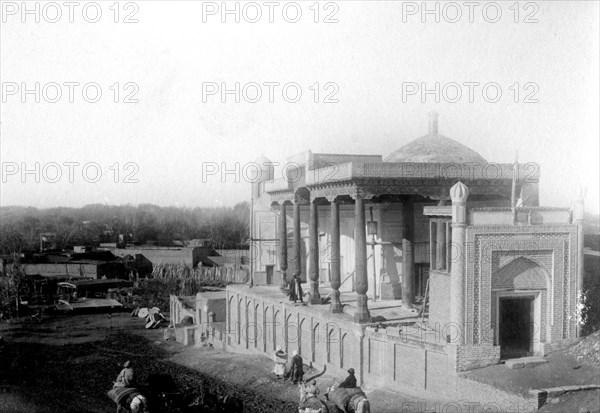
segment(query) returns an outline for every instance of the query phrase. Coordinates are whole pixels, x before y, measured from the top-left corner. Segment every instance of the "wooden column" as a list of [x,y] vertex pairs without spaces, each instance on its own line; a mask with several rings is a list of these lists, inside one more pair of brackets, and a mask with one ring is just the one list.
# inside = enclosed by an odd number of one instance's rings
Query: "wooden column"
[[446,269],[446,236],[445,232],[446,228],[445,222],[438,220],[436,223],[436,262],[435,269],[442,270]]
[[355,268],[357,300],[357,308],[354,317],[354,321],[358,323],[364,323],[372,321],[369,312],[367,302],[368,281],[367,274],[367,262],[365,216],[365,211],[364,200],[358,193],[355,200],[355,231],[354,235],[355,247]]
[[301,232],[300,219],[300,200],[296,199],[294,202],[294,230],[293,234],[294,246],[294,258],[295,262],[294,275],[295,278],[301,278],[302,270],[302,257],[301,244],[302,240],[300,230]]
[[287,230],[287,222],[286,205],[285,201],[281,203],[280,212],[279,238],[280,246],[280,268],[281,278],[280,287],[281,291],[286,291],[288,287],[287,273],[288,263]]
[[321,300],[318,288],[319,280],[319,238],[318,215],[318,208],[316,200],[311,200],[310,205],[309,241],[309,267],[310,289],[310,304],[321,304]]
[[451,261],[452,249],[451,232],[452,230],[451,225],[451,221],[446,221],[445,224],[446,242],[445,246],[446,246],[445,252],[446,254],[446,271],[449,272],[451,271]]
[[332,290],[332,299],[330,307],[330,311],[333,313],[342,313],[342,305],[340,299],[340,294],[339,290],[341,283],[340,252],[340,231],[339,208],[339,202],[334,198],[331,202],[331,218],[332,222],[331,235],[331,280],[330,282]]
[[414,297],[414,284],[415,272],[414,249],[414,201],[412,197],[410,197],[402,204],[403,238],[402,242],[403,254],[402,294],[402,299],[404,307],[411,308]]

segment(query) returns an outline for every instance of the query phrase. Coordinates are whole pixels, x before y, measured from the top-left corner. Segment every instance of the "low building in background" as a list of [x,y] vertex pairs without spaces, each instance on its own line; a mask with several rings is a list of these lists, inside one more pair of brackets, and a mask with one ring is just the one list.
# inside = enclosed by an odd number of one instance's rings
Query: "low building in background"
[[193,296],[170,296],[170,328],[174,329],[174,336],[177,341],[187,345],[205,346],[208,345],[220,348],[225,349],[226,303],[226,294],[225,290],[215,289],[200,292]]
[[[74,251],[59,251],[46,252],[35,254],[26,254],[22,257],[21,262],[24,272],[29,275],[38,275],[43,277],[62,278],[66,279],[73,278],[109,279],[116,278],[126,279],[128,276],[128,272],[120,259],[108,251],[86,252],[78,252]],[[84,251],[83,247],[76,247],[78,251]]]
[[129,245],[121,247],[114,243],[102,243],[97,250],[111,251],[116,257],[134,256],[141,255],[151,262],[153,266],[161,264],[182,264],[194,268],[198,266],[202,259],[208,256],[213,249],[209,247],[175,247],[147,245]]

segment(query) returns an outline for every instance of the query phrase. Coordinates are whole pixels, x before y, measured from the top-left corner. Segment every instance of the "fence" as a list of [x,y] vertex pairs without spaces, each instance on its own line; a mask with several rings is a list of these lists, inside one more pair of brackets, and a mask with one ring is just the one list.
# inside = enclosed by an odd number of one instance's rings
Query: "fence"
[[193,280],[197,283],[208,285],[218,284],[247,283],[249,275],[249,269],[245,266],[235,267],[231,266],[223,267],[203,267],[191,268],[190,266],[182,264],[159,264],[154,266],[152,273],[152,278],[158,279],[171,280],[175,279],[183,281],[185,285],[186,280]]

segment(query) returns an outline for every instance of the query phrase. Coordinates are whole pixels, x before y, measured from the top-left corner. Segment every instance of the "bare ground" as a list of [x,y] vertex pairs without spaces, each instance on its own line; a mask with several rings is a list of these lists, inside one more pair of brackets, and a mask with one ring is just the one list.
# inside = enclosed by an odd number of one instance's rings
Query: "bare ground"
[[178,346],[158,340],[162,333],[158,330],[145,330],[143,321],[131,318],[126,313],[111,316],[105,315],[85,315],[65,317],[47,320],[39,324],[3,324],[1,332],[4,341],[0,351],[0,411],[8,412],[114,412],[115,406],[106,395],[125,360],[131,360],[136,364],[139,381],[145,382],[149,374],[155,373],[172,375],[179,390],[187,394],[195,394],[205,391],[218,395],[232,394],[245,401],[246,411],[279,412],[294,411],[294,404],[226,383],[205,373],[170,361],[171,354],[166,347]]
[[[298,388],[290,383],[279,380],[271,373],[272,363],[267,357],[227,353],[214,349],[185,347],[178,343],[164,340],[162,330],[145,330],[143,321],[123,313],[110,316],[104,314],[69,316],[46,319],[40,323],[1,323],[0,331],[4,341],[0,346],[0,412],[27,412],[115,412],[114,404],[106,395],[125,360],[133,360],[140,382],[145,382],[150,373],[172,374],[179,390],[187,394],[197,394],[204,391],[219,395],[233,395],[243,400],[246,412],[277,413],[297,411]],[[374,412],[396,412],[404,410],[402,406],[433,401],[379,390],[369,394]],[[328,384],[339,381],[339,378],[326,375],[318,379],[323,393]],[[316,373],[311,369],[305,377]]]
[[[278,379],[270,373],[273,364],[266,356],[233,354],[213,349],[185,347],[177,343],[164,340],[162,330],[145,330],[143,320],[122,313],[110,316],[103,314],[59,317],[47,319],[39,323],[0,323],[0,335],[4,337],[0,347],[0,411],[4,413],[41,412],[114,412],[114,404],[106,395],[125,360],[135,361],[140,382],[144,382],[151,373],[172,374],[179,390],[187,394],[195,394],[206,391],[219,395],[233,395],[244,400],[245,412],[278,413],[295,412],[298,400],[298,390],[296,386]],[[518,370],[509,370],[502,366],[494,366],[489,370],[483,369],[470,372],[487,382],[499,381],[512,391],[522,390],[531,385],[531,380],[548,385],[583,384],[598,383],[598,367],[571,354],[567,351],[550,356],[550,365]],[[382,390],[367,391],[374,413],[386,413],[432,411],[443,411],[445,400],[394,393]],[[598,390],[563,395],[545,406],[541,411],[556,412],[567,411],[598,412]],[[326,386],[342,378],[326,374],[317,381],[323,393]],[[306,376],[316,373],[310,370]]]

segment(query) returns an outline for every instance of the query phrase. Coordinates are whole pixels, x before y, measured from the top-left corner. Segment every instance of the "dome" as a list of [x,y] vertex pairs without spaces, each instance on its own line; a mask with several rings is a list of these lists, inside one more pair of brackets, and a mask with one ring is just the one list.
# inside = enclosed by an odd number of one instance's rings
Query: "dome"
[[254,162],[262,166],[272,164],[272,161],[265,156],[263,155],[259,156]]
[[272,161],[263,155],[262,155],[248,165],[252,165],[249,168],[249,177],[252,182],[256,182],[260,181],[271,180],[274,175],[274,167]]
[[429,117],[429,134],[425,136],[415,139],[389,155],[383,162],[405,162],[428,163],[465,163],[469,162],[482,163],[488,163],[485,159],[475,151],[460,143],[448,137],[438,134],[438,114],[435,112],[430,112]]

